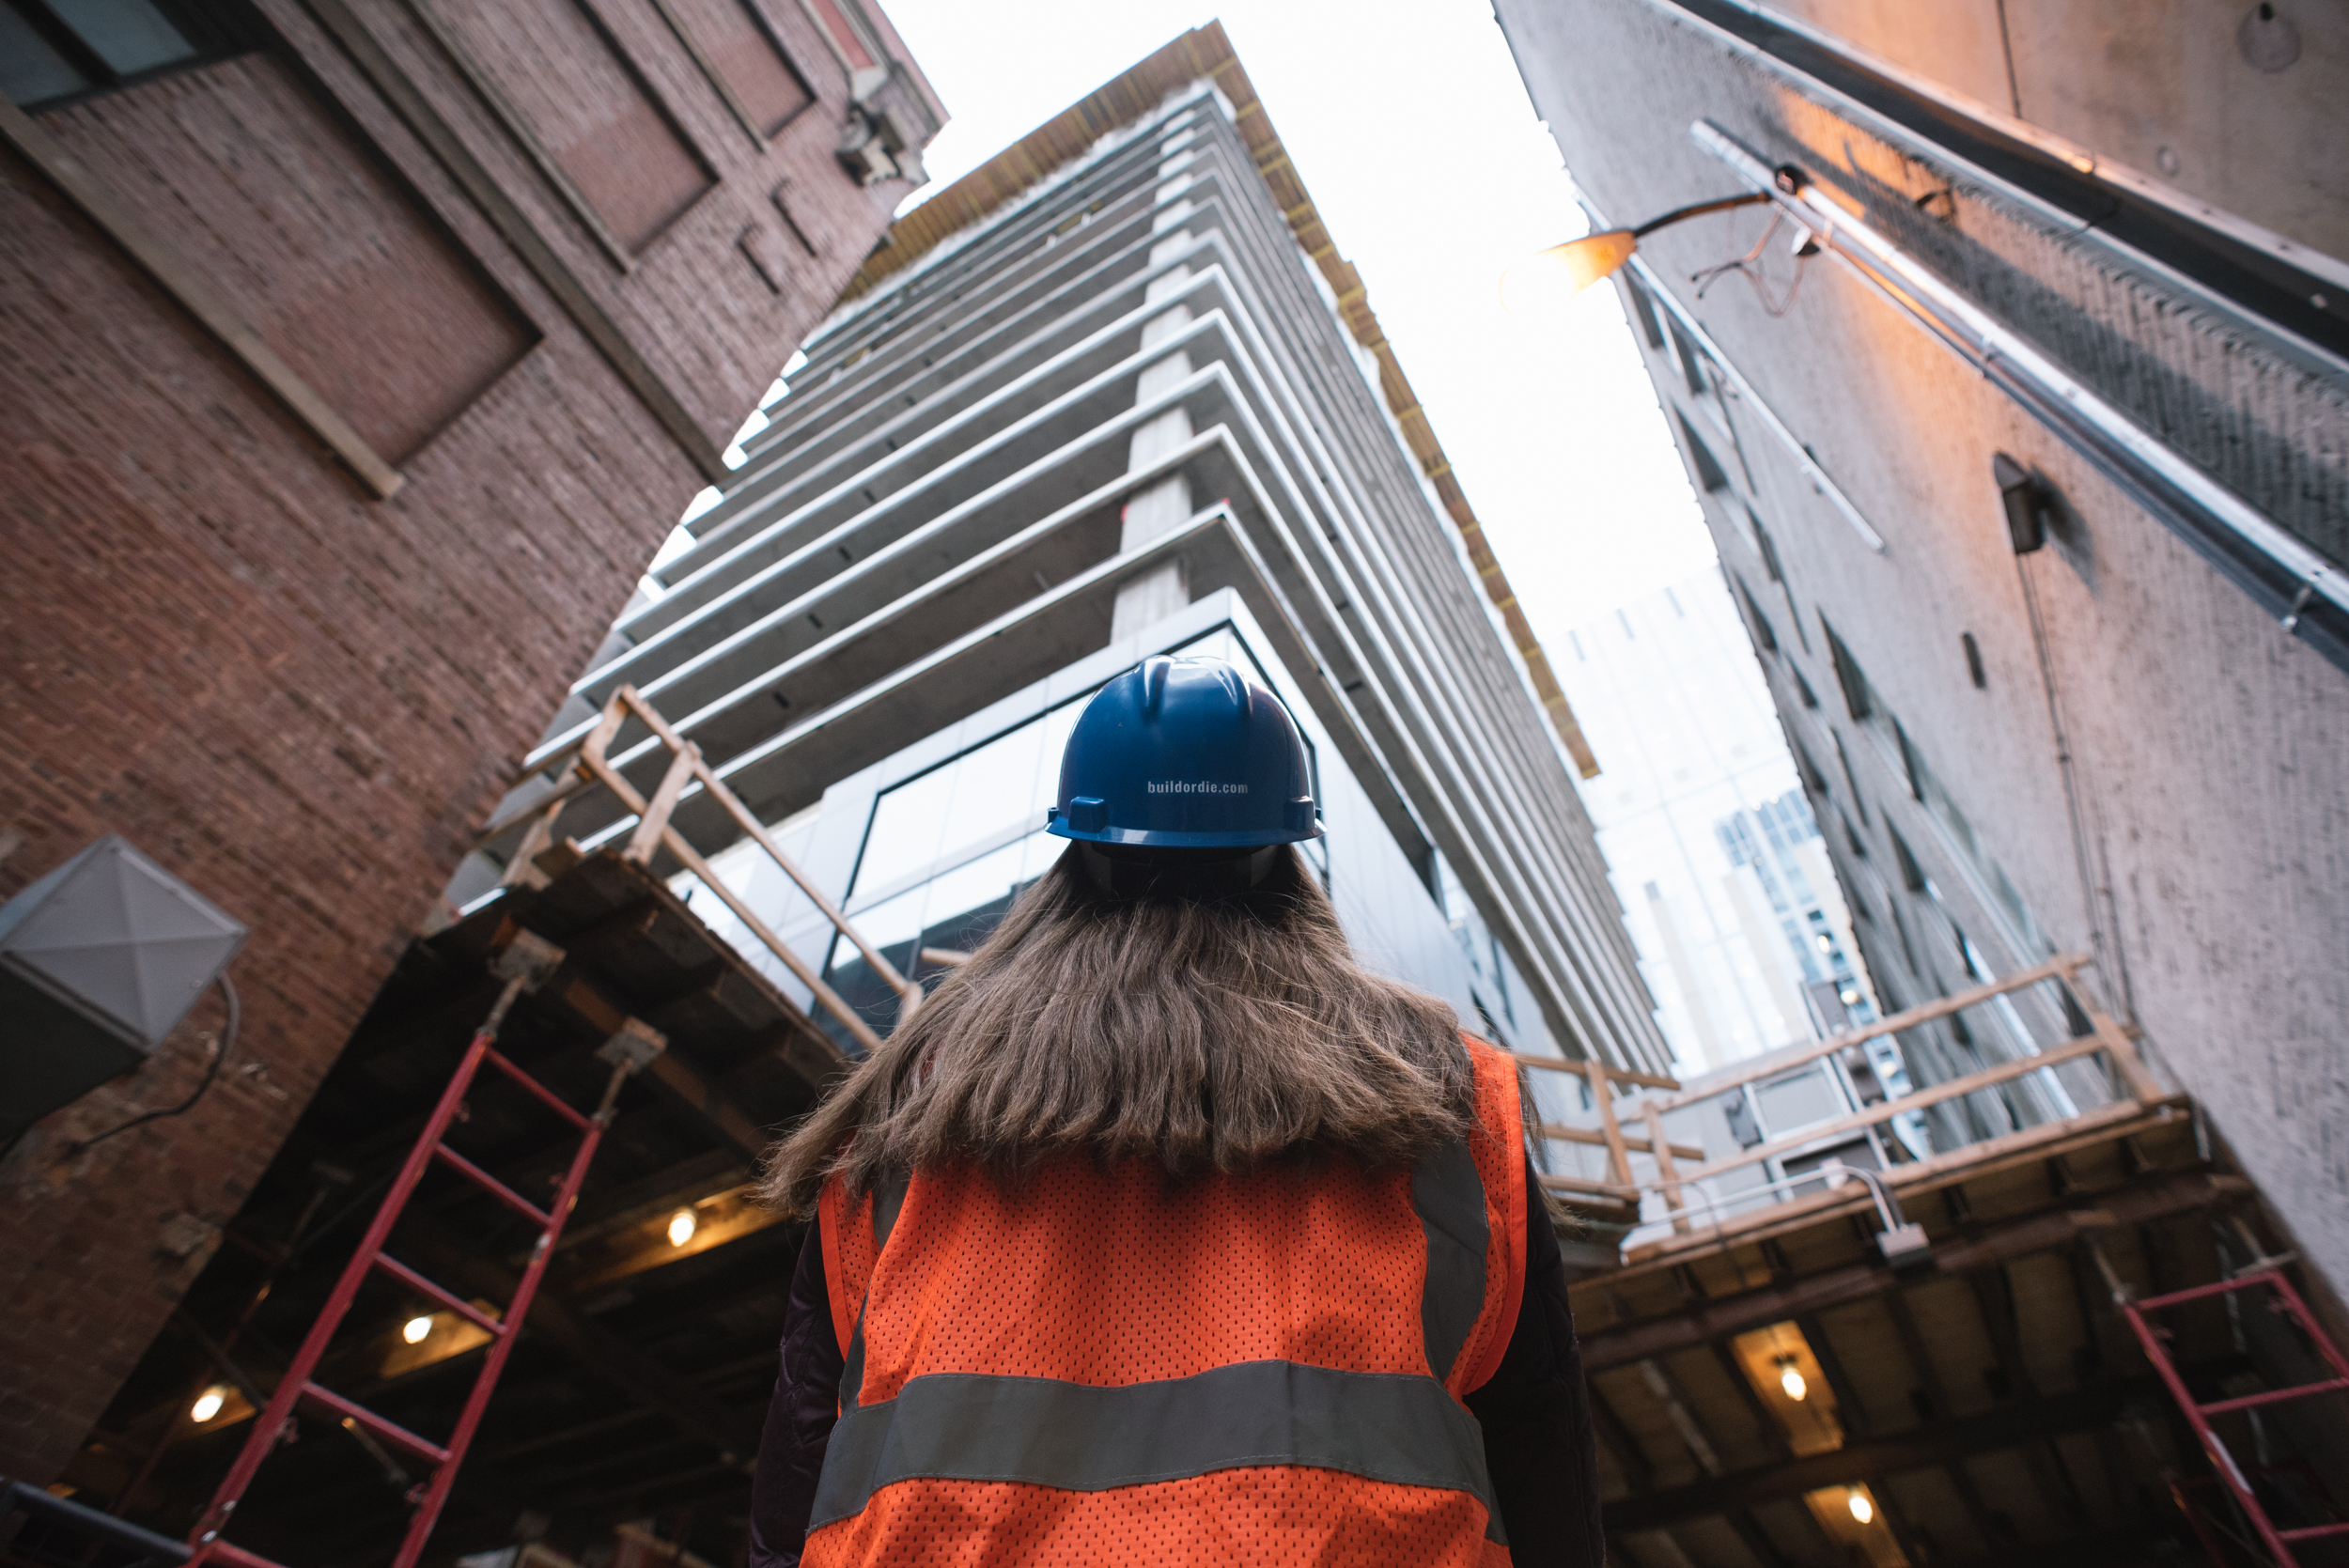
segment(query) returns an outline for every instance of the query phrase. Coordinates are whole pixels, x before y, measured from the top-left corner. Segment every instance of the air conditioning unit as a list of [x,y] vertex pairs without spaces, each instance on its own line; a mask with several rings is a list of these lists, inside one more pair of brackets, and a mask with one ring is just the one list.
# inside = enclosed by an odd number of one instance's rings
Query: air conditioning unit
[[238,951],[248,930],[120,838],[109,834],[0,905],[0,1142],[108,1079],[139,1066],[167,1036]]

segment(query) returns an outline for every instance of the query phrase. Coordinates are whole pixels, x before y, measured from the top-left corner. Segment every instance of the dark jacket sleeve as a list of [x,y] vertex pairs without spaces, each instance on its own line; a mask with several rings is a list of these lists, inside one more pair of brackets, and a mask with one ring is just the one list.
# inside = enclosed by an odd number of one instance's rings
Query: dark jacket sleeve
[[779,1374],[766,1421],[754,1480],[749,1568],[798,1568],[829,1439],[836,1421],[844,1358],[837,1338],[829,1298],[819,1219],[809,1226],[793,1278],[781,1346]]
[[1602,1568],[1605,1554],[1591,1412],[1568,1299],[1562,1254],[1529,1159],[1527,1170],[1527,1267],[1524,1293],[1515,1329],[1495,1375],[1465,1400],[1483,1429],[1486,1459],[1513,1562],[1523,1568]]

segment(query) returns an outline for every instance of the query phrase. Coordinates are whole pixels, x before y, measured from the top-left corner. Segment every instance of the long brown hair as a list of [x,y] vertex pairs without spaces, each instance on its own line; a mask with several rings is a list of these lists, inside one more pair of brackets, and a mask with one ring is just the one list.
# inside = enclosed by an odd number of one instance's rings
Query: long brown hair
[[1066,1151],[1156,1160],[1172,1177],[1250,1169],[1287,1154],[1341,1151],[1375,1166],[1406,1160],[1467,1129],[1474,1113],[1473,1074],[1448,1003],[1358,965],[1326,895],[1293,847],[1283,846],[1268,876],[1253,891],[1219,899],[1108,897],[1094,886],[1073,847],[1019,897],[989,939],[770,1154],[761,1196],[790,1214],[807,1212],[830,1173],[842,1172],[852,1194],[870,1188],[882,1174],[964,1157],[1008,1174]]

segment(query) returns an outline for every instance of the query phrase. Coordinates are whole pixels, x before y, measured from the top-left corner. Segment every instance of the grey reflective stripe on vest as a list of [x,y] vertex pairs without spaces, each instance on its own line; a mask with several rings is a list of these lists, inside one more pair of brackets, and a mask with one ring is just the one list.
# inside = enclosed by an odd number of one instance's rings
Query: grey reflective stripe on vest
[[1435,1378],[1445,1379],[1483,1309],[1489,1233],[1485,1190],[1471,1154],[1463,1141],[1440,1145],[1422,1157],[1412,1172],[1412,1202],[1425,1234],[1427,1261],[1422,1312],[1426,1355]]
[[1082,1493],[1181,1479],[1245,1466],[1314,1467],[1386,1482],[1468,1493],[1485,1504],[1487,1538],[1503,1543],[1477,1422],[1437,1381],[1418,1374],[1362,1374],[1272,1359],[1226,1365],[1190,1377],[1101,1388],[1043,1378],[969,1374],[930,1374],[908,1381],[896,1398],[847,1411],[832,1431],[808,1529],[858,1514],[879,1488],[912,1478],[1024,1483]]
[[[1466,1142],[1454,1142],[1424,1155],[1413,1172],[1411,1200],[1426,1238],[1427,1265],[1421,1310],[1426,1354],[1435,1374],[1365,1374],[1281,1360],[1240,1362],[1188,1377],[1102,1388],[1048,1378],[975,1374],[924,1374],[908,1380],[894,1399],[860,1406],[869,1285],[842,1369],[842,1415],[829,1442],[808,1529],[855,1515],[882,1486],[916,1478],[1024,1483],[1086,1492],[1187,1478],[1246,1466],[1300,1466],[1336,1470],[1379,1481],[1464,1492],[1484,1503],[1487,1539],[1505,1545],[1477,1422],[1442,1385],[1483,1308],[1488,1226],[1483,1184]],[[874,1194],[875,1270],[908,1188],[900,1174]]]
[[886,1246],[908,1192],[910,1174],[901,1172],[886,1174],[873,1194],[872,1218],[874,1239],[874,1258],[865,1296],[860,1306],[851,1342],[844,1358],[840,1398],[844,1409],[853,1409],[857,1405],[863,1373],[864,1352],[863,1321],[869,1302],[871,1276],[879,1270],[880,1254]]

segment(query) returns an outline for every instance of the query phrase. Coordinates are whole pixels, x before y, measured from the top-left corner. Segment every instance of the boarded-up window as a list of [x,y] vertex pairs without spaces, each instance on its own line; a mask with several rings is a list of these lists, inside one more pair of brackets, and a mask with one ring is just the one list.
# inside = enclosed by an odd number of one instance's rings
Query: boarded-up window
[[670,0],[678,18],[723,77],[759,132],[771,137],[813,98],[764,21],[751,10],[751,0]]
[[637,74],[578,0],[500,0],[494,4],[438,2],[431,12],[452,36],[467,65],[540,156],[551,162],[625,253],[639,254],[713,182],[713,177]]
[[448,237],[403,182],[270,55],[258,53],[148,83],[43,115],[42,128],[86,164],[170,247],[211,278],[271,348],[383,458],[396,464],[413,453],[526,352],[537,336],[528,320]]

